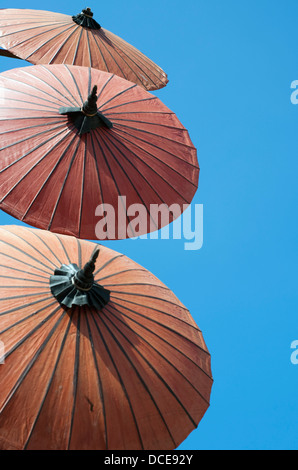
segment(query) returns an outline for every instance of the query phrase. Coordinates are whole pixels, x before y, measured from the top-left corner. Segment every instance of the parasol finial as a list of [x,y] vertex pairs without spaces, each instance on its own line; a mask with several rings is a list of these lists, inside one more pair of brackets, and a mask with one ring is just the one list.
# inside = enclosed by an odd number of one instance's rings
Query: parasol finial
[[94,85],[92,90],[87,99],[81,108],[77,107],[61,107],[59,110],[59,114],[64,115],[68,115],[72,121],[74,125],[78,130],[80,136],[93,130],[103,127],[110,129],[113,127],[113,123],[100,112],[98,111],[97,104],[97,85]]
[[97,85],[94,85],[94,86],[91,93],[89,95],[87,100],[84,104],[82,108],[82,112],[87,116],[92,117],[96,115],[98,110],[97,109]]
[[63,305],[70,307],[77,305],[81,306],[86,304],[90,307],[94,307],[100,310],[109,302],[110,296],[110,291],[109,291],[95,282],[94,275],[96,262],[100,252],[101,251],[97,248],[93,253],[90,259],[81,270],[76,264],[62,265],[60,269],[56,269],[54,274],[50,279],[50,283],[51,291],[55,298]]
[[73,279],[73,284],[78,288],[85,291],[91,289],[94,283],[94,276],[93,274],[95,270],[95,264],[99,254],[100,249],[97,249],[93,254],[90,259],[85,265],[83,269],[82,269],[76,273]]
[[82,10],[80,14],[73,16],[72,15],[72,20],[77,24],[84,27],[91,29],[101,29],[101,28],[100,24],[96,22],[93,18],[93,12],[92,12],[90,7],[86,7],[86,8]]
[[92,19],[93,15],[93,12],[92,12],[90,7],[86,7],[86,8],[82,10],[82,13],[86,15],[87,16],[91,17]]

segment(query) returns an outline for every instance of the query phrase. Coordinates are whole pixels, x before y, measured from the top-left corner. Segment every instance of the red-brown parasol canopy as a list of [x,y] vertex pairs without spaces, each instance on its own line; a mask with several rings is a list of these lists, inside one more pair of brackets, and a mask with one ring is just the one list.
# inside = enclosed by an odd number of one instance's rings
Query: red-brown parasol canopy
[[1,275],[0,298],[0,336],[5,352],[5,361],[0,366],[0,449],[53,449],[165,450],[175,449],[197,426],[208,408],[212,384],[210,357],[201,332],[188,311],[171,291],[148,271],[123,255],[101,245],[99,254],[95,250],[100,246],[88,241],[28,228],[8,226],[0,228],[0,255]]
[[[25,9],[0,9],[0,46],[7,50],[11,57],[21,58],[35,64],[64,64],[86,66],[113,73],[137,84],[148,90],[155,90],[164,87],[168,82],[167,76],[163,70],[137,49],[114,34],[101,27],[94,19],[92,11],[88,8],[73,17],[63,14],[45,11]],[[0,50],[0,54],[8,54]]]
[[[140,217],[141,221],[137,236],[159,229],[180,215],[191,202],[198,187],[199,168],[196,151],[187,131],[175,114],[156,97],[138,86],[114,75],[85,67],[61,65],[40,65],[6,71],[0,74],[0,208],[17,218],[36,227],[89,240],[102,239],[94,231],[99,220],[96,210],[99,205],[107,204],[115,209],[115,232],[106,236],[110,239],[125,238],[137,235],[132,227],[133,216],[124,210],[119,201],[126,197],[126,208],[139,204],[146,210]],[[170,220],[164,220],[157,214],[152,216],[151,205],[171,208],[172,203],[179,207],[178,215],[170,215]]]

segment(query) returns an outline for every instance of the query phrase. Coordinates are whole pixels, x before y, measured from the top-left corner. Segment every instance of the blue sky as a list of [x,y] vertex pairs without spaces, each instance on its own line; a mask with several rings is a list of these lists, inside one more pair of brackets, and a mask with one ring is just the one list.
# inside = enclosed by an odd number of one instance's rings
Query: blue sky
[[[181,445],[178,449],[297,449],[298,383],[298,366],[291,363],[291,343],[298,339],[297,238],[298,106],[291,103],[291,82],[298,79],[297,26],[298,5],[296,0],[274,1],[199,0],[144,2],[134,0],[92,3],[47,1],[26,0],[26,8],[50,10],[72,15],[89,5],[102,26],[127,40],[160,65],[168,73],[169,83],[167,87],[154,93],[175,113],[188,130],[194,144],[198,149],[198,158],[201,169],[199,188],[192,204],[204,204],[204,244],[199,251],[184,251],[184,240],[126,240],[104,244],[125,254],[151,271],[169,287],[187,307],[202,331],[211,355],[214,381],[210,407],[200,425]],[[0,71],[25,65],[22,61],[0,58]],[[20,223],[1,211],[0,225]],[[16,0],[10,7],[23,8],[25,2]]]

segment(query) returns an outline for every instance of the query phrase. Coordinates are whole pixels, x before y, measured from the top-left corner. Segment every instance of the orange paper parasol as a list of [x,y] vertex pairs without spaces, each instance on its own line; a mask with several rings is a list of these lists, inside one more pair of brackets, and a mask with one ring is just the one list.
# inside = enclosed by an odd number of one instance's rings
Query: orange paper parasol
[[[175,114],[156,97],[138,86],[114,75],[85,67],[58,65],[39,65],[6,71],[0,74],[0,208],[17,218],[36,227],[89,240],[109,238],[113,239],[137,236],[131,224],[134,217],[126,211],[120,219],[119,198],[126,198],[126,208],[139,204],[143,207],[138,235],[154,231],[169,223],[178,216],[170,214],[170,219],[164,221],[151,213],[151,205],[162,205],[169,209],[174,203],[180,210],[178,217],[191,202],[198,187],[199,169],[196,150],[187,131]],[[99,220],[95,212],[104,203],[115,209],[115,231],[103,238],[96,235],[95,228]]]
[[94,244],[90,242],[45,231],[11,226],[0,228],[0,261],[1,267],[0,308],[0,336],[5,352],[5,361],[0,366],[0,449],[53,449],[165,450],[175,449],[197,426],[208,408],[212,384],[210,356],[201,333],[187,309],[167,287],[148,271],[125,256],[105,247]]
[[[0,9],[0,46],[8,52],[10,57],[17,57],[28,61],[34,64],[63,64],[86,66],[113,73],[137,84],[148,90],[155,90],[164,87],[168,82],[167,76],[163,70],[138,50],[114,34],[101,27],[93,17],[92,11],[88,8],[74,16],[45,11],[25,9]],[[0,50],[0,54],[7,55],[4,51]]]

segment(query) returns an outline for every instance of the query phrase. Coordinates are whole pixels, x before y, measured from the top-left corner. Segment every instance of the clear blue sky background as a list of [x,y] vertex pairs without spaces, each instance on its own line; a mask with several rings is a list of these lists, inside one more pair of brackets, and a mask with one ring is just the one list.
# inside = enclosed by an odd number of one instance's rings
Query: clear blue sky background
[[[151,271],[169,287],[189,309],[202,331],[211,354],[214,383],[210,407],[198,428],[181,445],[179,449],[297,449],[298,385],[298,366],[291,363],[291,342],[298,339],[297,239],[298,107],[291,103],[291,82],[298,79],[298,5],[297,0],[277,1],[261,0],[240,1],[234,0],[165,0],[145,2],[135,0],[85,3],[75,0],[68,2],[27,0],[26,8],[50,10],[73,15],[89,5],[102,26],[127,40],[159,64],[168,74],[170,82],[167,87],[154,93],[182,120],[197,148],[201,171],[199,188],[192,204],[204,204],[204,246],[198,251],[184,251],[184,240],[128,240],[104,244],[125,254]],[[23,61],[0,58],[0,71],[25,65]],[[24,1],[16,0],[9,4],[1,0],[1,7],[24,8]],[[0,224],[20,224],[14,219],[0,212]]]

